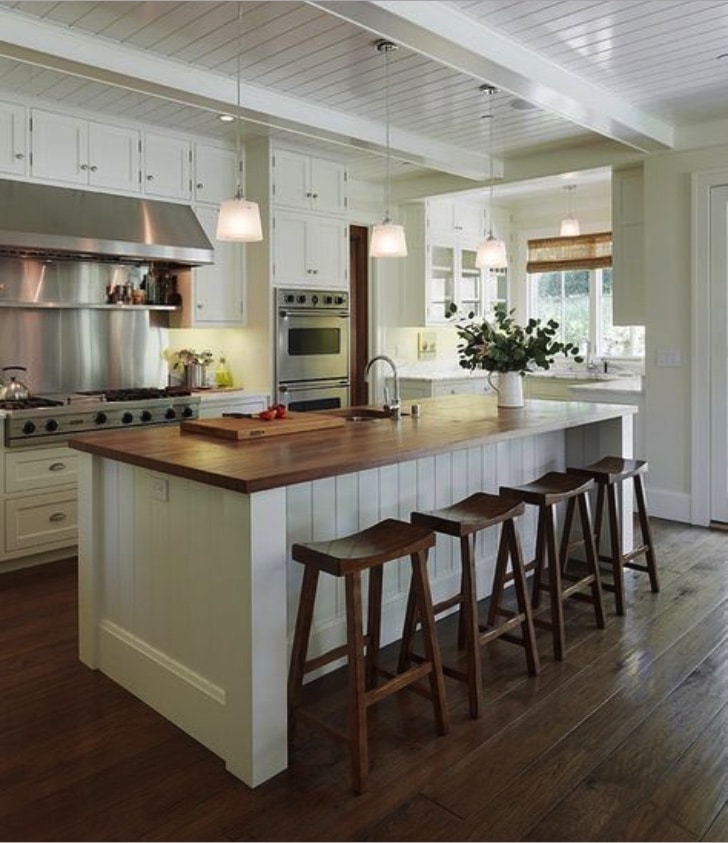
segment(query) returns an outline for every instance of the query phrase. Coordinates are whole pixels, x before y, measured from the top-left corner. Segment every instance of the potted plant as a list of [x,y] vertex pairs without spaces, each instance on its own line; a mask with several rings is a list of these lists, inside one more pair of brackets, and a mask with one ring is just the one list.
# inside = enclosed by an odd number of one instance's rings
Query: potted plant
[[215,360],[212,352],[208,350],[198,352],[193,349],[182,349],[176,352],[167,352],[163,354],[171,370],[177,369],[183,371],[185,385],[190,388],[198,388],[205,385],[205,369]]
[[[498,394],[498,407],[523,407],[522,377],[528,372],[538,368],[549,370],[557,355],[573,358],[574,362],[583,362],[577,346],[570,342],[564,343],[557,339],[558,323],[552,319],[543,324],[541,319],[531,318],[525,326],[518,325],[504,303],[499,303],[495,305],[492,319],[475,320],[473,311],[457,322],[456,329],[461,342],[457,346],[460,367],[472,370],[481,369],[487,371],[489,380]],[[447,318],[457,318],[458,307],[452,302],[446,314]],[[493,372],[498,374],[498,386],[491,379]]]

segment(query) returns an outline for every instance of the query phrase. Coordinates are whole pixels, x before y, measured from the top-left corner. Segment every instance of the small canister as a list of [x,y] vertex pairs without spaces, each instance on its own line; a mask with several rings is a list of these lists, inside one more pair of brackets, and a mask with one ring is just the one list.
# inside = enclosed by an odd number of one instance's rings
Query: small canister
[[413,418],[419,418],[421,414],[421,408],[419,404],[412,404],[411,407],[411,414]]

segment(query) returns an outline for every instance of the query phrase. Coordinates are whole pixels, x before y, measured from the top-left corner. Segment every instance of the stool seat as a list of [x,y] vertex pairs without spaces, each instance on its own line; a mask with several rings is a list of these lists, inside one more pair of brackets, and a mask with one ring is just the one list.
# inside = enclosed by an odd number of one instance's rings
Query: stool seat
[[[542,590],[549,594],[550,622],[534,616],[534,624],[548,628],[552,631],[554,657],[558,660],[565,658],[566,649],[563,604],[566,598],[585,600],[593,605],[596,624],[599,629],[605,628],[604,604],[589,501],[589,492],[596,485],[593,478],[565,472],[548,472],[534,481],[518,486],[500,486],[500,494],[539,507],[539,514],[534,559],[525,566],[526,570],[533,570],[532,607],[538,609]],[[585,575],[567,573],[566,566],[575,511],[578,507],[588,570]],[[566,503],[560,546],[557,548],[557,523],[556,505]]]
[[500,494],[506,497],[512,497],[533,505],[549,507],[589,491],[594,486],[594,482],[591,478],[579,479],[576,475],[559,472],[550,472],[535,480],[525,484],[513,487],[501,486],[499,490]]
[[607,456],[585,467],[568,467],[566,472],[590,477],[597,482],[606,483],[612,483],[619,482],[639,474],[646,474],[648,470],[648,461],[619,457]]
[[[652,592],[659,593],[659,585],[656,556],[646,504],[643,478],[648,470],[648,461],[612,456],[607,456],[585,467],[568,467],[567,472],[581,478],[588,477],[596,482],[598,489],[594,527],[594,540],[599,560],[611,563],[612,581],[603,583],[605,589],[615,594],[616,613],[621,616],[625,614],[624,568],[648,573]],[[642,543],[626,553],[622,550],[624,543],[618,506],[617,487],[630,477],[633,481]],[[605,504],[607,511],[609,554],[601,554]],[[639,556],[645,556],[644,564],[634,561]]]
[[525,504],[504,497],[485,493],[476,493],[447,507],[426,512],[413,512],[410,517],[413,524],[420,525],[435,531],[456,537],[463,537],[503,522],[521,515],[525,509]]
[[[426,567],[428,550],[435,544],[435,534],[426,528],[394,519],[387,519],[352,535],[325,541],[292,544],[292,558],[305,565],[292,648],[288,685],[289,738],[293,737],[296,718],[303,715],[309,722],[349,744],[353,790],[359,794],[366,789],[369,764],[367,718],[368,708],[386,697],[426,678],[429,682],[429,691],[421,689],[431,699],[438,733],[443,735],[450,729],[442,666],[435,630],[435,621]],[[422,622],[425,657],[419,665],[395,676],[380,669],[377,660],[380,647],[383,564],[410,555],[412,572],[411,592],[414,608]],[[346,658],[348,667],[348,730],[343,733],[301,706],[304,675],[341,658]],[[345,580],[346,642],[308,661],[307,654],[319,577],[322,572]],[[367,635],[363,630],[362,574],[368,570]],[[379,675],[387,676],[388,680],[379,684]]]
[[[534,675],[540,671],[530,604],[528,597],[522,553],[514,519],[524,513],[525,503],[493,494],[475,493],[446,507],[425,512],[411,512],[411,523],[460,539],[461,578],[459,592],[433,605],[435,616],[455,607],[459,607],[458,646],[465,651],[465,670],[454,664],[443,664],[445,674],[466,684],[468,691],[470,717],[479,718],[483,707],[482,672],[480,648],[496,638],[501,638],[524,648],[529,672]],[[487,624],[481,626],[478,615],[475,558],[476,533],[502,523]],[[399,671],[405,670],[408,664],[421,658],[414,650],[413,642],[418,620],[412,589],[408,601],[399,660]],[[515,611],[504,606],[502,601],[510,563],[516,594],[517,607]],[[520,628],[520,635],[513,634]]]
[[334,576],[340,577],[355,571],[361,571],[392,559],[409,555],[433,546],[435,542],[435,538],[431,530],[406,522],[394,519],[386,519],[371,527],[351,535],[331,540],[308,543],[297,543],[292,546],[291,555],[294,560],[313,566]]

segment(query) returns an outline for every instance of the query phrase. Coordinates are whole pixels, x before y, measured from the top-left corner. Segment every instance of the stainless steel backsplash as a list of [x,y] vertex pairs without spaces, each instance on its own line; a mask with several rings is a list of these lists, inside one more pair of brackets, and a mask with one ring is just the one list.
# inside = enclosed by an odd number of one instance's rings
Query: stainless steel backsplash
[[106,287],[131,281],[137,287],[144,276],[145,267],[97,263],[0,258],[0,367],[20,365],[28,370],[18,376],[34,394],[95,389],[167,385],[167,368],[161,354],[168,344],[168,329],[152,323],[167,316],[139,307],[115,307],[97,310],[91,306],[106,303]]

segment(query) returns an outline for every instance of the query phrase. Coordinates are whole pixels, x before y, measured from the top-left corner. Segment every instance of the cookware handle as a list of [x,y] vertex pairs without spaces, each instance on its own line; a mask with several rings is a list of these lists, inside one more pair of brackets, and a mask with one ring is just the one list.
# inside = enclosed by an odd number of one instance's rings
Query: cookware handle
[[3,372],[7,371],[16,370],[25,372],[27,371],[27,367],[23,366],[5,366],[2,370]]

